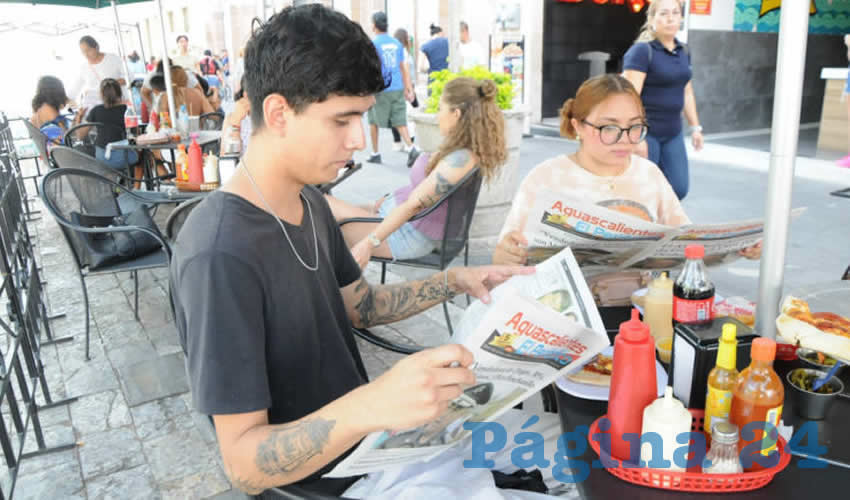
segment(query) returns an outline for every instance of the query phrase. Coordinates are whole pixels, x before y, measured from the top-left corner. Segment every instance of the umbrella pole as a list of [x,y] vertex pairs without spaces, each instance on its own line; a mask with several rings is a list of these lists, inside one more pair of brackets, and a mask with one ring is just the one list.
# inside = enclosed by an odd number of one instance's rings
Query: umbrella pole
[[[127,88],[129,89],[132,82],[132,80],[125,53],[122,33],[115,0],[111,0],[114,17],[114,24],[118,41],[119,55],[122,61],[122,65],[124,69]],[[136,109],[135,102],[132,96],[132,92],[129,90],[130,105],[134,112],[134,113],[138,115],[139,110]]]
[[143,63],[143,64],[147,65],[147,60],[146,55],[144,49],[144,44],[139,23],[137,22],[135,26],[136,26],[137,33],[140,45],[141,58]]
[[783,2],[780,14],[780,24],[777,57],[777,65],[771,137],[771,152],[765,208],[764,243],[760,265],[758,305],[755,326],[762,336],[772,338],[776,336],[775,321],[779,313],[779,304],[783,291],[784,269],[788,238],[795,162],[797,150],[809,16],[809,2]]
[[156,0],[160,22],[162,42],[162,55],[163,69],[166,88],[166,92],[170,118],[172,124],[174,124],[177,117],[175,106],[171,77],[171,73],[167,46],[165,25],[162,7],[162,0]]

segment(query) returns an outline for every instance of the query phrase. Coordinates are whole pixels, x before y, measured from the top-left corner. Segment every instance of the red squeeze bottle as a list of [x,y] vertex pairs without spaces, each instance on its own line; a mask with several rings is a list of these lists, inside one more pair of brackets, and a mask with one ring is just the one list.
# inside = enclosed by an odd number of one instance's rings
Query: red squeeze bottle
[[204,182],[203,171],[203,161],[201,149],[199,145],[196,141],[198,134],[194,132],[191,136],[191,143],[189,147],[189,182],[193,184],[201,184]]
[[631,319],[621,324],[614,342],[613,369],[607,413],[607,417],[610,422],[611,452],[612,457],[621,460],[629,460],[632,454],[639,459],[641,447],[637,441],[633,447],[630,442],[623,439],[623,434],[632,433],[639,436],[642,429],[643,410],[657,398],[657,390],[655,352],[655,346],[648,326],[640,321],[638,311],[633,308]]

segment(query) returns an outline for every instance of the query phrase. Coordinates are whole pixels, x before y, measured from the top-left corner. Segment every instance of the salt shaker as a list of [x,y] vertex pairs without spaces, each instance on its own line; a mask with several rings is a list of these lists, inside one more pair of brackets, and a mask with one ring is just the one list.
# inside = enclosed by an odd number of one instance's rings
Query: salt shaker
[[710,474],[735,474],[742,473],[743,469],[738,454],[738,427],[727,421],[719,421],[712,426],[711,433],[711,448],[707,454],[706,459],[708,466],[703,466],[703,473]]

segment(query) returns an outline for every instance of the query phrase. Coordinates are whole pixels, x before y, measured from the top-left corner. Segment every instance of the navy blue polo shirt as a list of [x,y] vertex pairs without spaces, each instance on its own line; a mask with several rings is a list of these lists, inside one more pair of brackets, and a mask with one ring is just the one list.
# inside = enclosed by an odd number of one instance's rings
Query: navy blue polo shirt
[[633,70],[643,72],[646,76],[641,94],[643,104],[646,110],[650,134],[657,138],[670,138],[679,134],[683,128],[681,116],[684,106],[684,88],[692,77],[690,55],[682,43],[676,40],[676,47],[671,51],[666,48],[657,40],[633,44],[624,56],[624,70]]

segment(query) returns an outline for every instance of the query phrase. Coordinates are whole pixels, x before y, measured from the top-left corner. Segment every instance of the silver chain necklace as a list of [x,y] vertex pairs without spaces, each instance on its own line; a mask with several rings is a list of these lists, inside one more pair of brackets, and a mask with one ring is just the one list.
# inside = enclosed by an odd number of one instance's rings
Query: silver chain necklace
[[267,211],[277,222],[289,245],[296,257],[303,267],[310,271],[317,271],[319,266],[318,248],[317,241],[317,235],[310,202],[303,194],[299,192],[300,196],[306,203],[313,233],[315,256],[315,265],[312,267],[305,263],[305,262],[298,253],[290,237],[287,232],[283,223],[277,215],[275,215],[274,211],[262,193],[249,170],[246,164],[242,163],[242,166],[246,173],[255,191],[265,206]]

